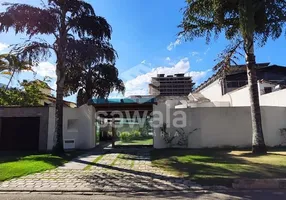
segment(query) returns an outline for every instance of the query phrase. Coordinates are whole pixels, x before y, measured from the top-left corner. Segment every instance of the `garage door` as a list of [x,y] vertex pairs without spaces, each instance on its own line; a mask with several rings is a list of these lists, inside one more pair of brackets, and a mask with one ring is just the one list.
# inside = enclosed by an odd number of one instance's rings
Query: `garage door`
[[40,149],[38,148],[39,140],[39,136],[40,118],[38,117],[10,117],[6,118],[1,118],[2,120],[1,124],[0,141],[0,150],[30,150],[34,151]]

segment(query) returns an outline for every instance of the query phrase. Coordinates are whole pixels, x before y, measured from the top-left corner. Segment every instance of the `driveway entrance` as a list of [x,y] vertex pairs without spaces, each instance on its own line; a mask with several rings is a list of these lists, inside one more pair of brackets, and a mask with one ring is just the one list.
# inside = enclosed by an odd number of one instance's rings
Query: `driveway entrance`
[[57,169],[31,175],[0,183],[0,191],[14,190],[15,191],[100,191],[112,192],[122,191],[160,191],[187,190],[198,186],[195,183],[182,177],[177,177],[167,172],[152,166],[150,156],[151,148],[129,149],[97,149],[72,161]]

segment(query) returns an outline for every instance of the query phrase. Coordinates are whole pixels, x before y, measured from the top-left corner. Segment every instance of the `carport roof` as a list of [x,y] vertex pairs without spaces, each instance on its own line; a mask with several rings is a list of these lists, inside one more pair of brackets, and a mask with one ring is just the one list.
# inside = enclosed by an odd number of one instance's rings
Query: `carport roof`
[[[116,113],[114,114],[115,111],[120,111],[126,118],[129,115],[133,116],[135,112],[139,113],[141,115],[139,116],[144,116],[144,113],[151,114],[153,110],[153,105],[157,103],[155,98],[131,98],[113,99],[109,99],[95,98],[97,99],[93,99],[89,100],[88,105],[93,105],[96,111],[98,116],[101,116],[109,118],[109,117],[113,117],[117,114]],[[101,113],[102,110],[105,114]]]
[[100,98],[97,98],[89,100],[88,104],[91,105],[99,105],[106,104],[104,105],[113,104],[154,104],[156,103],[156,99],[154,98],[124,98],[120,99],[112,98],[108,99]]

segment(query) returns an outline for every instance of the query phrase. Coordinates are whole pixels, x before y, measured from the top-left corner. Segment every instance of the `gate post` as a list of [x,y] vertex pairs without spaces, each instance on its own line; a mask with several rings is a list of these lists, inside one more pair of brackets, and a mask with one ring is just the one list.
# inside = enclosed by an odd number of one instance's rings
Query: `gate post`
[[116,135],[115,124],[115,120],[113,116],[112,121],[112,125],[111,123],[112,129],[112,148],[116,147],[115,146]]

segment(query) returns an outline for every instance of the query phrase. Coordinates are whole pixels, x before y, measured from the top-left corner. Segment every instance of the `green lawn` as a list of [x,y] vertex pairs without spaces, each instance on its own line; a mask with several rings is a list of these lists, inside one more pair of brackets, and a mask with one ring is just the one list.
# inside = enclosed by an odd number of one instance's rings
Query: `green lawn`
[[230,186],[234,179],[241,178],[286,178],[286,152],[271,152],[267,155],[259,156],[253,156],[249,151],[234,151],[212,150],[189,150],[169,149],[167,150],[154,150],[151,154],[152,163],[153,165],[169,171],[177,175],[188,177],[201,184],[208,185],[223,185]]
[[136,139],[129,141],[118,141],[114,144],[117,145],[153,145],[153,138],[144,138],[140,139]]
[[83,152],[71,152],[73,153],[68,153],[61,157],[60,156],[56,156],[49,154],[14,153],[1,153],[0,156],[0,181],[2,181],[22,176],[55,168],[62,165],[73,158],[81,154]]

